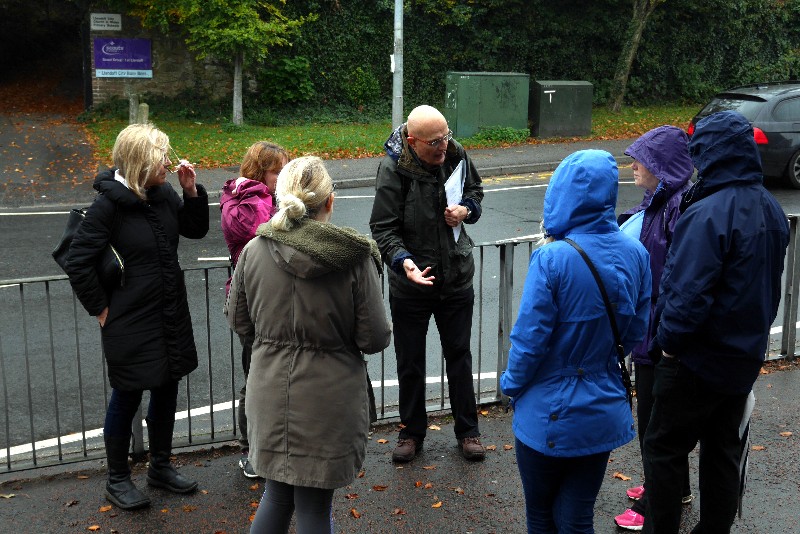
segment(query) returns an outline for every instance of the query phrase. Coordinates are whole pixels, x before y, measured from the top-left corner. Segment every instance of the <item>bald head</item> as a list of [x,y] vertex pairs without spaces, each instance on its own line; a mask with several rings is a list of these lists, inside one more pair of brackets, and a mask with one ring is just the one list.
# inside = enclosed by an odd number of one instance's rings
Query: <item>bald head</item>
[[408,134],[419,139],[431,139],[435,138],[444,130],[446,134],[448,128],[446,119],[438,109],[428,105],[422,105],[413,109],[408,115],[407,124]]

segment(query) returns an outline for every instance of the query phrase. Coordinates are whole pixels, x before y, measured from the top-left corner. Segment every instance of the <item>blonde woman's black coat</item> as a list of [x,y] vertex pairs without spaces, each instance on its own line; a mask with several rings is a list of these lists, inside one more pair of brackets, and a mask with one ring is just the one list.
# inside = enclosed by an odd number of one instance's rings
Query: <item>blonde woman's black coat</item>
[[[122,183],[115,180],[113,169],[97,175],[94,186],[99,193],[89,210],[72,243],[66,270],[75,293],[89,314],[96,317],[108,305],[109,311],[101,334],[111,387],[121,390],[150,389],[181,378],[197,367],[197,356],[183,275],[177,256],[179,236],[195,239],[205,237],[209,226],[208,199],[205,189],[197,184],[198,197],[182,199],[169,183],[148,189],[146,202],[139,198]],[[120,221],[112,242],[125,261],[125,283],[123,287],[103,288],[94,269],[96,258],[112,237],[115,211],[119,211]]]

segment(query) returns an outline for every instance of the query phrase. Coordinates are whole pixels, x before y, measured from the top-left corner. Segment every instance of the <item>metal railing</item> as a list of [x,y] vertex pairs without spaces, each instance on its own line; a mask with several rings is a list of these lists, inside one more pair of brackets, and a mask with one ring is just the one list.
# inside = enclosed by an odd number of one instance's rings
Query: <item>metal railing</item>
[[[110,391],[96,319],[86,314],[71,289],[66,275],[0,281],[3,312],[0,316],[0,379],[3,425],[0,429],[0,472],[11,472],[104,457],[102,429]],[[240,347],[223,316],[224,286],[230,272],[228,263],[184,270],[199,359],[199,368],[183,379],[179,391],[174,448],[230,441],[238,437],[236,410],[238,391],[244,380],[239,357]],[[479,404],[500,400],[499,378],[507,363],[511,332],[530,256],[539,236],[476,244],[476,294],[472,336],[474,389]],[[378,356],[367,356],[368,368],[376,394],[379,420],[397,418],[397,385],[392,346]],[[448,410],[445,366],[436,331],[432,328],[428,340],[428,411]],[[800,264],[797,260],[797,216],[790,216],[791,239],[786,259],[783,325],[796,325]],[[795,357],[795,326],[782,330],[780,353],[770,357]],[[134,422],[134,455],[145,452],[141,412]],[[150,400],[146,393],[141,406]],[[388,299],[384,299],[388,315]]]

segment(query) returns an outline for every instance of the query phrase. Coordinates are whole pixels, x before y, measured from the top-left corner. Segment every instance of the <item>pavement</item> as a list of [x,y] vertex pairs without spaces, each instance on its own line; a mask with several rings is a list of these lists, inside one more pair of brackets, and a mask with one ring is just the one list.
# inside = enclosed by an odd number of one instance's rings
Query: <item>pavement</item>
[[[513,416],[498,405],[481,406],[480,425],[483,444],[489,447],[484,462],[470,462],[460,457],[453,432],[453,421],[447,414],[432,415],[423,451],[411,464],[392,464],[391,455],[398,433],[396,420],[373,427],[362,476],[334,493],[333,512],[336,533],[432,532],[437,533],[525,533],[524,499],[517,469],[511,423]],[[246,533],[263,491],[263,481],[244,478],[237,465],[240,452],[232,441],[215,447],[177,450],[175,460],[182,474],[199,481],[199,491],[191,495],[177,495],[145,485],[146,465],[135,464],[133,480],[153,501],[149,508],[128,513],[115,508],[104,499],[105,467],[101,459],[0,476],[0,531],[11,533],[75,533],[93,531],[108,533]],[[749,478],[740,518],[734,524],[732,533],[800,533],[800,441],[800,364],[774,361],[767,365],[755,385],[756,404],[752,418]],[[595,509],[595,531],[600,534],[620,532],[612,519],[631,505],[624,490],[643,481],[637,440],[613,451]],[[680,533],[688,533],[698,519],[702,496],[698,492],[697,454],[690,456],[692,487],[697,499],[685,506]]]
[[[78,169],[51,154],[55,151],[82,153],[90,149],[79,141],[80,133],[70,134],[41,119],[38,129],[21,123],[14,128],[0,128],[0,146],[8,146],[5,171],[0,165],[0,211],[23,209],[45,209],[61,207],[88,206],[95,194],[91,184],[95,173]],[[607,150],[623,164],[631,161],[623,152],[634,139],[565,142],[548,144],[530,144],[501,148],[469,150],[469,154],[483,178],[511,175],[522,175],[551,171],[568,155],[577,150],[592,148]],[[371,158],[326,160],[325,165],[338,189],[374,186],[380,157]],[[212,201],[218,200],[221,187],[227,180],[238,177],[238,165],[220,168],[196,168],[199,183],[205,186]],[[44,128],[50,132],[45,153],[39,154],[19,148],[29,141],[34,132],[41,132]],[[59,166],[50,161],[46,170],[36,168],[36,161],[47,162],[51,159],[59,161]],[[68,128],[69,124],[60,123],[59,128]],[[14,164],[17,158],[23,163]],[[30,115],[26,120],[33,123]]]

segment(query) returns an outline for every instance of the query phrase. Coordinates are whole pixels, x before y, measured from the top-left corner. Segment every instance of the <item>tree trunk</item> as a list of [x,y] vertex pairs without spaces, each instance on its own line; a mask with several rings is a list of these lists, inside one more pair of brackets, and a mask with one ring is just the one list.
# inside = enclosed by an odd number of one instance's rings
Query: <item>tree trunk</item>
[[620,55],[611,88],[610,103],[609,107],[612,112],[619,112],[623,103],[632,66],[638,50],[644,28],[649,17],[657,5],[665,2],[667,0],[633,0],[633,14],[626,33],[627,38]]
[[234,63],[233,96],[233,114],[232,121],[234,125],[243,125],[242,94],[242,80],[243,58],[243,52],[240,51],[235,54]]

